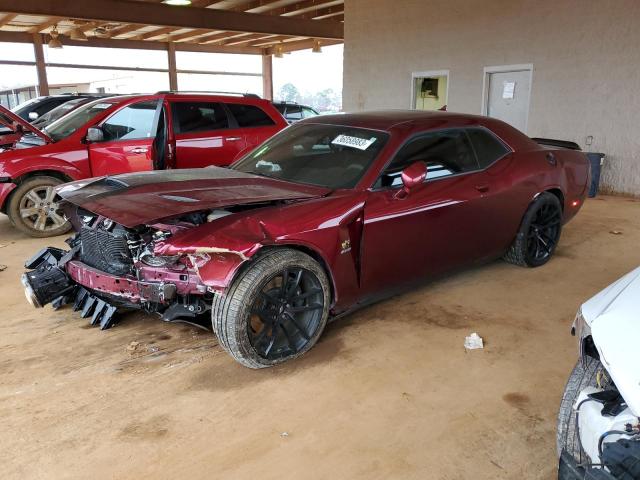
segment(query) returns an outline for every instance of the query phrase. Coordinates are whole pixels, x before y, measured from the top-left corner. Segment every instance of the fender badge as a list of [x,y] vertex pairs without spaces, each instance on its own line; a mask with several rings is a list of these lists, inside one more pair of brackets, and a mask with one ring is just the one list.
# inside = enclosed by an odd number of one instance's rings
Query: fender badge
[[343,254],[348,253],[351,249],[351,245],[350,240],[344,240],[341,244],[341,254]]

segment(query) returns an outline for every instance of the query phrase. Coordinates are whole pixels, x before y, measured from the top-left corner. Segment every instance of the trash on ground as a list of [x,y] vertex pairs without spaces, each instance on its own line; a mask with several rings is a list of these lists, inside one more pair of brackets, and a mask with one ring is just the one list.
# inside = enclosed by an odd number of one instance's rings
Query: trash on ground
[[287,437],[289,436],[288,432],[283,432],[279,435],[282,437]]
[[136,350],[140,343],[141,342],[133,341],[132,342],[131,341],[127,347],[127,350],[132,352]]
[[7,269],[8,268],[7,265],[0,264],[0,271],[3,271]]
[[469,350],[474,349],[483,349],[483,339],[475,332],[465,338],[464,347]]
[[612,230],[608,233],[615,235],[621,235],[623,232],[619,230]]

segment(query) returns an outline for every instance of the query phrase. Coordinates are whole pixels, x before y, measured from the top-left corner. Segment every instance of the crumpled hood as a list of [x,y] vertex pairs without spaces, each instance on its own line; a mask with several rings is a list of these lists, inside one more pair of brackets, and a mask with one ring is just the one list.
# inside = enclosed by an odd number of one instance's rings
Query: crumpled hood
[[586,323],[590,326],[593,340],[600,354],[601,360],[633,413],[640,416],[640,267],[620,279],[602,291],[582,305],[582,313]]
[[282,200],[295,200],[317,198],[327,194],[331,191],[325,188],[292,183],[219,167],[209,167],[201,169],[189,169],[134,173],[83,180],[66,184],[58,188],[58,194],[65,200],[89,211],[109,218],[122,225],[129,227],[145,224],[151,224],[163,219],[193,212],[230,206],[260,203]]

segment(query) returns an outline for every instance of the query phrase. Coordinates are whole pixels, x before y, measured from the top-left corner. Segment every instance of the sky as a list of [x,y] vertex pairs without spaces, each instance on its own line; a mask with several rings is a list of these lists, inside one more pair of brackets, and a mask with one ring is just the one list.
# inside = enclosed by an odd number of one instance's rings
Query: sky
[[[314,93],[330,88],[337,92],[342,90],[342,65],[343,45],[323,47],[323,53],[313,53],[309,50],[285,54],[283,58],[273,58],[274,82],[274,92],[278,92],[282,85],[292,82],[301,92]],[[45,46],[45,61],[52,63],[64,63],[80,65],[123,66],[131,67],[167,68],[167,57],[164,51],[133,50],[67,46],[62,49],[50,49]],[[151,91],[168,89],[168,81],[165,74],[81,69],[53,68],[49,67],[48,72],[49,83],[78,83],[119,79],[121,88],[134,88],[137,93],[141,85]],[[255,73],[261,73],[261,57],[253,55],[235,55],[177,52],[177,65],[179,69]],[[261,94],[262,85],[260,77],[239,77],[181,74],[179,80],[182,89],[197,89],[233,91],[254,91]],[[35,67],[28,66],[0,65],[0,90],[37,84]],[[18,44],[0,43],[0,60],[34,61],[33,47],[28,44]],[[135,77],[137,81],[128,82],[124,79]]]

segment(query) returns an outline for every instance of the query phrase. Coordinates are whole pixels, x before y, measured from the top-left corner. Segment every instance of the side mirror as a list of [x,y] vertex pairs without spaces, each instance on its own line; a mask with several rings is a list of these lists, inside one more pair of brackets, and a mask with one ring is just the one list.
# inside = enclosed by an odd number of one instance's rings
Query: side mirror
[[425,181],[427,174],[427,167],[425,163],[421,161],[416,161],[407,167],[402,171],[401,176],[403,187],[397,194],[397,198],[406,198],[411,192],[413,190]]
[[104,139],[104,134],[103,130],[99,127],[90,127],[87,131],[86,139],[88,143],[102,142]]
[[39,114],[37,112],[31,111],[33,112],[29,112],[28,117],[31,121],[35,120],[39,118]]

